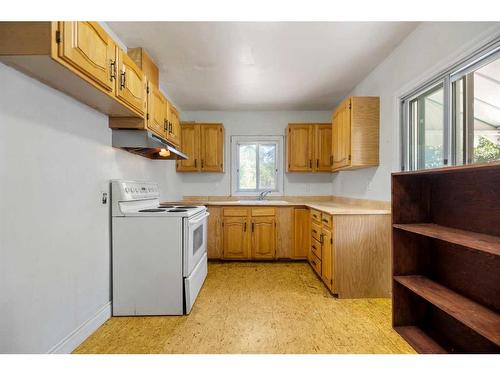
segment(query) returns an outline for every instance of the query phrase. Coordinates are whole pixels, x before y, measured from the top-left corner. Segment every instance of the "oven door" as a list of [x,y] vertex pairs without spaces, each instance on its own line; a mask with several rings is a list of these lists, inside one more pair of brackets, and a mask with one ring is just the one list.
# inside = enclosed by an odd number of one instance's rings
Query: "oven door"
[[209,213],[205,211],[201,213],[185,220],[185,226],[184,231],[185,235],[184,244],[184,264],[183,271],[184,277],[188,277],[199,262],[200,260],[207,251],[207,226]]

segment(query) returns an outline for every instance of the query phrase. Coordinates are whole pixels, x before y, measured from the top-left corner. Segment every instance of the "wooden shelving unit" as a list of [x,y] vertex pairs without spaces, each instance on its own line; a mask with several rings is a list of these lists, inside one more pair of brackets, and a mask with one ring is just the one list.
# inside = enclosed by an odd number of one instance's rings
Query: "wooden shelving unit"
[[500,162],[479,165],[445,168],[413,172],[393,173],[392,178],[393,250],[393,327],[418,353],[500,353]]

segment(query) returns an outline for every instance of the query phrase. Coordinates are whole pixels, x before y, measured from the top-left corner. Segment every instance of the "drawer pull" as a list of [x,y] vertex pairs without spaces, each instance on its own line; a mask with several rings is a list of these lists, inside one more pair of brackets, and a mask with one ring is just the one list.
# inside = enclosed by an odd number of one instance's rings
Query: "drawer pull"
[[312,231],[317,234],[317,231],[313,229]]
[[314,245],[311,247],[316,250],[317,250],[316,246]]
[[326,219],[322,219],[323,222],[327,223],[330,221]]

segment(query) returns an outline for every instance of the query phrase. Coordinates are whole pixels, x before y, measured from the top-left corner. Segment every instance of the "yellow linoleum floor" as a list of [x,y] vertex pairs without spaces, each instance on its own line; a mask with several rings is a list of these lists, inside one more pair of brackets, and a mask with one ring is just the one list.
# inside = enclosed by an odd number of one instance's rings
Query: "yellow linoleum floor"
[[341,300],[333,298],[307,263],[210,263],[208,277],[190,315],[179,317],[114,317],[109,320],[76,349],[75,353],[321,353],[414,353],[413,349],[391,328],[391,299],[371,299]]

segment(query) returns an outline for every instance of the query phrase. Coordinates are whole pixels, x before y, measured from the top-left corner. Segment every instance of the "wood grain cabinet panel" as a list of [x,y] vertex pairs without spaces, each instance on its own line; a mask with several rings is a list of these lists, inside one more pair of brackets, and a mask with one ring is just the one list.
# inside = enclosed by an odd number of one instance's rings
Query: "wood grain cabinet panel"
[[200,154],[199,156],[200,148],[199,144],[200,142],[200,129],[199,125],[195,124],[183,124],[181,127],[181,150],[188,156],[188,160],[176,160],[176,168],[178,172],[195,172],[200,171]]
[[59,57],[99,84],[104,89],[110,92],[114,91],[114,78],[116,74],[116,45],[112,39],[97,22],[62,22],[62,37],[59,46]]
[[334,265],[333,242],[331,229],[323,228],[322,233],[322,239],[321,243],[322,249],[322,254],[321,258],[322,264],[321,273],[321,277],[326,286],[334,293],[336,293],[333,286],[334,283],[333,274],[335,268]]
[[312,171],[313,163],[313,139],[312,137],[314,128],[309,124],[289,124],[287,134],[287,172],[307,172]]
[[207,172],[223,172],[224,128],[219,124],[205,124],[200,127],[201,131],[201,170]]
[[287,172],[331,172],[332,153],[332,134],[331,136],[332,126],[331,122],[326,124],[289,124],[286,131],[287,141]]
[[210,215],[208,218],[208,225],[207,248],[207,253],[208,259],[222,259],[222,246],[221,242],[222,234],[221,232],[222,228],[222,209],[219,207],[215,207],[211,206],[207,208]]
[[251,223],[251,227],[252,239],[251,243],[252,247],[252,259],[274,259],[276,255],[276,220],[274,216],[269,217],[253,217]]
[[379,97],[349,97],[340,104],[335,110],[332,115],[332,152],[333,156],[332,171],[355,169],[375,166],[379,165],[379,112],[380,102]]
[[181,130],[180,142],[182,151],[189,156],[189,161],[177,161],[176,166],[177,172],[224,172],[224,129],[223,124],[218,123],[210,124],[205,124],[185,123],[180,126]]
[[144,73],[140,70],[131,58],[122,50],[118,48],[118,57],[117,62],[118,70],[116,93],[117,97],[121,99],[138,111],[139,113],[144,114],[146,109],[146,90],[147,86]]
[[247,216],[244,217],[224,217],[222,223],[223,259],[249,259],[249,228]]
[[305,208],[294,208],[294,222],[293,233],[294,239],[293,254],[292,258],[299,259],[306,259],[309,251],[311,235],[309,209]]
[[315,125],[314,134],[315,132],[315,162],[314,171],[319,172],[331,172],[332,166],[332,124],[321,124],[319,125]]
[[166,113],[167,103],[166,99],[159,89],[155,86],[149,83],[148,88],[147,113],[146,120],[147,128],[155,133],[162,138],[166,138]]

